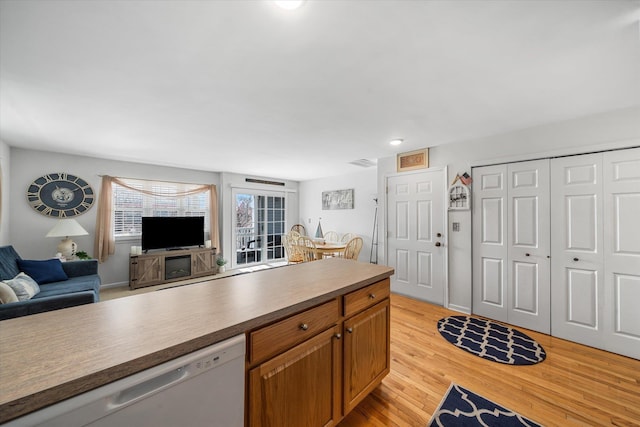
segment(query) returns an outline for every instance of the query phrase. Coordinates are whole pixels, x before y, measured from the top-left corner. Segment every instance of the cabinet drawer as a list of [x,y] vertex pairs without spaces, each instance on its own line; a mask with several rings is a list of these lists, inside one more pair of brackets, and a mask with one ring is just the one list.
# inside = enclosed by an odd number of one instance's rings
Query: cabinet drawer
[[281,352],[302,341],[306,340],[323,331],[332,325],[336,324],[339,318],[339,300],[335,299],[319,306],[289,317],[278,322],[255,331],[249,334],[249,345],[250,363],[254,363]]
[[350,293],[344,296],[344,316],[348,317],[369,307],[390,296],[390,281],[388,278],[373,284],[366,287]]

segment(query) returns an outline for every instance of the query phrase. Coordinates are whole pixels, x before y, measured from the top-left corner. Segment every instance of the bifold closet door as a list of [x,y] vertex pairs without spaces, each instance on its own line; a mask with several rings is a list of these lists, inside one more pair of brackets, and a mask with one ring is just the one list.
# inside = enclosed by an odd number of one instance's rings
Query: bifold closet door
[[604,291],[603,216],[602,153],[590,155],[583,155],[553,159],[551,163],[551,215],[553,219],[551,228],[552,236],[552,335],[599,348],[603,347]]
[[604,257],[605,267],[604,286],[605,322],[604,326],[607,350],[635,358],[640,360],[640,148],[604,153],[603,181],[604,185]]
[[552,192],[552,335],[635,358],[640,358],[640,259],[640,149],[627,149],[610,152],[553,159],[551,166]]
[[502,165],[474,168],[473,177],[475,184],[473,210],[473,313],[545,333],[550,333],[550,288],[549,195],[549,160],[539,160]]

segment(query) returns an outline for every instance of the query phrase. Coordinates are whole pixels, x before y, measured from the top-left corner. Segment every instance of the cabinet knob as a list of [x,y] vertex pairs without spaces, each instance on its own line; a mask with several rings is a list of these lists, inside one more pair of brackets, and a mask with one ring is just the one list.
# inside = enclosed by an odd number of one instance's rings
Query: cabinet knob
[[438,237],[442,237],[442,234],[441,233],[437,233],[436,236]]
[[435,245],[436,247],[440,247],[441,245],[441,243],[440,242],[436,242]]
[[303,324],[300,324],[299,328],[304,331],[308,330],[309,325],[305,323],[301,323]]
[[347,327],[346,330],[348,333],[352,333],[353,332],[353,328],[349,327]]
[[340,338],[341,340],[341,335],[342,334],[338,333],[334,335],[335,338],[339,340]]
[[575,257],[574,256],[573,261],[577,262],[578,260],[579,262],[579,258]]
[[371,299],[375,299],[376,297],[376,295],[372,293],[372,294],[369,295],[370,300]]
[[530,255],[530,253],[525,253],[525,256],[529,257]]

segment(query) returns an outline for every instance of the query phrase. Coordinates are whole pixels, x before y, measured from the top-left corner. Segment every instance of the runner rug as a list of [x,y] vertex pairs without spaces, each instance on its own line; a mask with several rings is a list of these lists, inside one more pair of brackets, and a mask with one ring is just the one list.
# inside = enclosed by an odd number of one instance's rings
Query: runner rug
[[520,331],[489,320],[466,316],[451,316],[438,320],[438,330],[445,339],[454,345],[471,353],[486,359],[505,364],[520,365],[531,365],[543,361],[546,357],[546,353],[540,344]]
[[511,427],[524,426],[531,427],[542,426],[513,411],[495,403],[460,386],[452,383],[428,425],[430,427],[474,426],[493,427]]

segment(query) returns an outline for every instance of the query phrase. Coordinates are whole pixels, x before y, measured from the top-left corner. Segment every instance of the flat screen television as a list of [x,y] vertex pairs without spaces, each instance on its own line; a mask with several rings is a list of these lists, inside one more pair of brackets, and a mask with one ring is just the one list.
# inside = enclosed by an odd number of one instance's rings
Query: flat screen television
[[147,251],[151,249],[177,249],[192,246],[200,246],[204,245],[204,217],[142,217],[142,250]]

